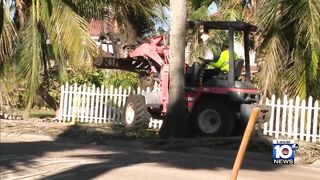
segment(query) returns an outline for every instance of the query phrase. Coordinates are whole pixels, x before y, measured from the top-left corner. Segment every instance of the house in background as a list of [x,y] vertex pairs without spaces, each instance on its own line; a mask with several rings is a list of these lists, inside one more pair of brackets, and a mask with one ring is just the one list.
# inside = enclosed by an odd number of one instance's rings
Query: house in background
[[114,33],[115,27],[112,22],[113,21],[109,21],[106,23],[101,19],[96,20],[92,19],[89,23],[89,31],[90,35],[94,41],[95,41],[99,48],[106,52],[108,52],[112,54],[114,54],[114,50],[113,39],[106,37],[109,34]]
[[109,20],[106,24],[104,20],[100,19],[96,20],[92,19],[89,23],[89,31],[90,35],[99,47],[100,51],[99,53],[110,53],[112,56],[117,57],[127,57],[128,53],[128,50],[125,43],[126,42],[125,37],[122,33],[121,35],[117,22],[118,21],[110,20]]

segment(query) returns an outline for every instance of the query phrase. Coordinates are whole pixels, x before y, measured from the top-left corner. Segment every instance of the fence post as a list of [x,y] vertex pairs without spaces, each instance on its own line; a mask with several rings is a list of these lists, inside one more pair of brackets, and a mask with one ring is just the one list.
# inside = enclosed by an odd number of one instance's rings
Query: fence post
[[[320,140],[320,123],[318,118],[319,108],[319,101],[317,101],[319,100],[315,101],[314,106],[313,122],[313,129],[312,134],[313,132],[312,142],[316,142],[317,140],[317,136],[318,136]],[[319,124],[319,132],[317,128],[318,126],[318,122]]]
[[64,105],[62,114],[63,116],[62,115],[62,120],[64,123],[67,119],[67,117],[68,113],[67,115],[68,106],[69,92],[68,93],[69,87],[68,81],[65,85],[64,98]]
[[300,131],[299,135],[300,133],[299,137],[300,135],[300,140],[304,140],[304,138],[305,132],[304,134],[305,126],[305,116],[306,106],[306,102],[304,99],[301,104],[301,111],[300,126]]
[[288,105],[287,95],[285,95],[283,99],[283,104],[282,102],[283,106],[283,110],[282,113],[283,111],[282,117],[282,121],[281,126],[282,124],[281,129],[281,134],[282,136],[285,135],[287,120],[287,103]]
[[105,87],[105,91],[104,98],[105,96],[104,101],[104,113],[103,118],[105,123],[109,122],[108,121],[107,116],[108,104],[109,88],[107,87]]
[[65,92],[64,87],[66,86],[62,85],[61,88],[60,98],[59,111],[58,121],[62,122],[63,112],[64,108],[63,110],[64,106],[63,105],[65,104],[63,103],[64,101],[64,99]]
[[103,117],[103,106],[104,100],[103,102],[104,97],[103,99],[104,95],[104,91],[105,89],[103,84],[101,87],[100,101],[99,114],[99,120],[98,118],[99,123],[103,123],[103,119],[102,121]]
[[108,116],[108,121],[111,122],[112,122],[112,118],[111,120],[112,116],[112,112],[113,100],[113,86],[110,86],[110,92],[109,97],[110,95],[109,101],[110,99],[109,103]]
[[290,99],[289,107],[288,120],[288,138],[291,138],[292,136],[292,132],[293,116],[293,99]]
[[272,136],[273,136],[274,123],[274,119],[275,105],[275,95],[272,95],[271,102],[271,116],[269,126],[269,135]]
[[95,102],[93,103],[91,108],[95,109],[94,110],[94,123],[98,123],[98,117],[99,105],[100,89],[99,87],[98,87],[95,92],[95,99],[94,97]]
[[117,116],[117,108],[118,94],[118,88],[115,88],[114,92],[114,96],[112,97],[114,97],[112,103],[113,103],[112,106],[112,110],[113,108],[112,113],[113,114],[112,119],[113,123],[116,122],[117,118],[116,120]]
[[278,138],[279,137],[280,129],[280,114],[281,102],[280,98],[277,99],[276,110],[276,122],[275,126],[276,124],[275,131],[275,138]]
[[90,103],[91,93],[91,89],[88,85],[86,96],[86,106],[85,113],[86,111],[85,122],[88,123],[89,123],[89,115],[90,117],[89,111]]
[[77,104],[77,122],[80,123],[81,123],[80,118],[82,114],[82,110],[81,108],[82,102],[83,90],[83,86],[81,85],[79,85],[78,88]]
[[82,84],[82,89],[81,104],[81,108],[80,113],[81,111],[81,116],[79,117],[80,121],[80,123],[84,123],[85,122],[86,110],[86,97],[87,91],[86,84],[84,84],[83,86]]
[[[270,118],[268,122],[267,120],[264,124],[263,133],[263,135],[267,135],[268,130],[268,126],[270,122]],[[265,104],[266,103],[265,105],[271,105],[270,102],[270,101],[267,97],[266,100]]]
[[298,126],[299,114],[300,106],[299,108],[300,103],[300,99],[298,95],[296,98],[295,105],[295,109],[294,120],[294,124],[293,131],[294,139],[297,139],[298,133]]
[[312,114],[313,106],[312,108],[313,104],[313,98],[310,96],[308,99],[307,115],[306,130],[306,141],[309,142],[310,142],[311,128]]
[[92,88],[90,96],[91,98],[90,107],[89,105],[90,111],[90,121],[88,122],[93,123],[94,121],[94,107],[95,93],[95,86],[93,83],[93,87],[92,85],[91,90]]
[[74,124],[76,123],[77,113],[78,113],[77,110],[77,105],[78,91],[77,93],[78,89],[77,84],[76,82],[73,86],[73,94],[72,92],[73,96],[72,104],[71,113],[71,124],[75,125]]
[[68,95],[68,102],[67,117],[67,121],[69,124],[72,114],[72,103],[73,89],[72,85],[69,86]]
[[139,86],[137,89],[137,94],[141,94],[142,92],[141,88]]

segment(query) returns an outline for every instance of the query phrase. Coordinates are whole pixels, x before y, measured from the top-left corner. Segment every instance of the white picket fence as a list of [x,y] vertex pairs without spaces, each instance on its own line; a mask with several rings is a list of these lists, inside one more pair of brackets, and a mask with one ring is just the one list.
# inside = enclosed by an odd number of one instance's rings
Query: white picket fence
[[[127,96],[131,94],[141,94],[142,92],[140,88],[133,90],[132,88],[124,89],[121,87],[117,88],[109,87],[105,87],[97,88],[93,85],[94,86],[89,87],[85,84],[81,86],[76,85],[78,84],[70,85],[67,83],[61,87],[60,105],[60,109],[58,119],[60,122],[71,123],[69,122],[86,123],[108,123],[121,124],[122,115],[121,111],[125,103]],[[155,119],[151,119],[149,125],[150,128],[158,129],[162,126],[162,121]]]
[[271,100],[267,99],[266,104],[272,106],[270,120],[263,125],[263,134],[265,135],[274,136],[274,138],[288,138],[297,140],[310,141],[314,142],[319,141],[320,137],[320,115],[319,102],[318,100],[314,101],[312,97],[309,97],[307,101],[305,100],[301,100],[298,96],[294,99],[289,99],[285,95],[283,99],[277,98],[273,95]]
[[[60,111],[58,119],[62,122],[95,123],[110,123],[121,124],[122,115],[121,111],[125,103],[127,96],[131,94],[140,94],[143,92],[138,88],[136,91],[129,87],[128,89],[108,87],[95,88],[95,86],[89,87],[85,85],[81,86],[66,84],[61,87],[60,107]],[[312,96],[307,100],[300,100],[299,96],[295,100],[289,99],[285,95],[283,99],[277,99],[273,94],[271,100],[267,99],[266,104],[271,106],[271,115],[270,120],[263,124],[263,134],[266,135],[273,136],[276,138],[290,138],[314,142],[320,140],[320,116],[319,101],[313,101]],[[149,125],[150,128],[159,129],[162,124],[162,120],[151,119]]]

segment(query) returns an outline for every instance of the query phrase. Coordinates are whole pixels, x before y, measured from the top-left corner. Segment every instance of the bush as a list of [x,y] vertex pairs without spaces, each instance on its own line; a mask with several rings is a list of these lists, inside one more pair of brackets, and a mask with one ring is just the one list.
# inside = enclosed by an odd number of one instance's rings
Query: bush
[[107,74],[103,69],[90,68],[79,68],[78,70],[74,70],[68,73],[66,80],[63,82],[55,80],[51,78],[50,81],[49,94],[57,101],[59,101],[61,89],[61,85],[68,81],[69,84],[73,84],[77,83],[78,85],[82,85],[87,84],[85,85],[90,86],[95,85],[96,87],[100,87],[103,85],[107,87],[112,85],[116,88],[120,87],[121,85],[123,88],[127,88],[130,86],[133,88],[137,88],[138,82],[137,77],[136,79],[136,74],[128,72],[116,70],[109,71]]
[[117,88],[121,86],[124,88],[132,87],[133,89],[137,88],[138,84],[137,75],[134,73],[124,71],[120,71],[116,70],[118,71],[112,71],[107,75],[106,84],[107,86],[111,86],[112,85]]

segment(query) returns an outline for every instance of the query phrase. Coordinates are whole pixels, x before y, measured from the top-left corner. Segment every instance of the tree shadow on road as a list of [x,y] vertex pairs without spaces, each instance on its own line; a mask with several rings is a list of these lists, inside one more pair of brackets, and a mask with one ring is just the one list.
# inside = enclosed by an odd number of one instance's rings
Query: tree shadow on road
[[[154,163],[164,167],[171,167],[189,170],[202,169],[213,170],[221,168],[228,169],[232,169],[237,150],[241,141],[241,137],[223,138],[204,138],[182,139],[159,139],[155,137],[139,138],[126,137],[119,134],[110,134],[110,133],[86,128],[82,126],[71,126],[62,133],[53,141],[17,142],[19,143],[1,143],[1,150],[2,160],[0,166],[1,169],[10,169],[15,170],[15,165],[18,163],[29,166],[35,163],[34,159],[38,157],[44,157],[49,153],[60,153],[61,157],[74,158],[82,158],[89,161],[94,160],[96,163],[85,163],[81,165],[73,167],[45,178],[46,179],[69,179],[73,178],[82,179],[91,179],[115,169],[137,164]],[[272,146],[268,140],[260,138],[254,138],[249,144],[248,150],[252,152],[247,152],[242,168],[260,171],[273,171],[279,167],[272,164]],[[100,152],[95,154],[79,153],[71,153],[82,149],[91,149]]]

